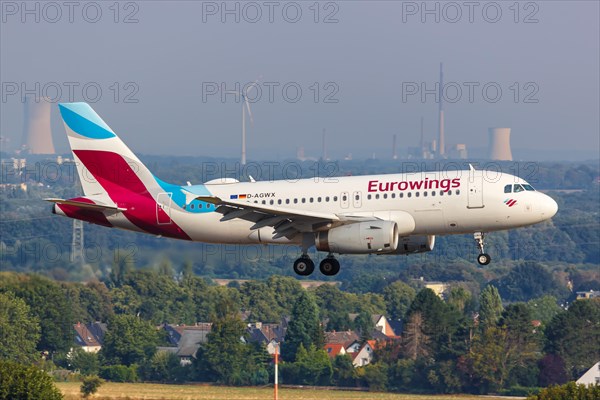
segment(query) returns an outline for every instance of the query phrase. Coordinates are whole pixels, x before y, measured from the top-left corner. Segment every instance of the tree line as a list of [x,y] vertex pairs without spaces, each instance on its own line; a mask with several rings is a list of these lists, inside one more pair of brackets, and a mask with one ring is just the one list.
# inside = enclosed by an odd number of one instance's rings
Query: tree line
[[[260,385],[273,381],[273,361],[263,346],[247,340],[247,322],[280,322],[283,316],[290,318],[282,348],[281,380],[285,383],[368,387],[374,390],[449,393],[467,392],[484,393],[520,393],[521,388],[543,387],[576,379],[600,359],[600,300],[575,301],[566,309],[558,304],[557,298],[543,292],[549,288],[532,288],[540,296],[510,303],[503,302],[501,282],[485,285],[481,291],[473,292],[459,285],[452,286],[443,300],[428,289],[419,288],[418,282],[390,281],[377,292],[349,293],[334,285],[323,285],[306,291],[295,278],[273,276],[265,280],[218,286],[193,274],[190,263],[177,271],[167,262],[155,270],[134,270],[125,265],[115,265],[108,280],[84,283],[57,282],[34,274],[0,273],[0,359],[27,365],[43,365],[45,370],[56,370],[56,376],[77,372],[83,375],[97,375],[112,381],[214,382],[232,385]],[[377,342],[372,363],[355,369],[350,354],[330,358],[324,349],[325,331],[355,329],[363,341],[371,339],[373,328],[370,314],[382,314],[405,323],[399,339]],[[202,344],[191,365],[182,366],[175,355],[157,351],[157,346],[166,345],[166,339],[157,326],[163,323],[192,323],[213,322],[207,343]],[[73,351],[73,323],[105,320],[109,327],[99,354]]]

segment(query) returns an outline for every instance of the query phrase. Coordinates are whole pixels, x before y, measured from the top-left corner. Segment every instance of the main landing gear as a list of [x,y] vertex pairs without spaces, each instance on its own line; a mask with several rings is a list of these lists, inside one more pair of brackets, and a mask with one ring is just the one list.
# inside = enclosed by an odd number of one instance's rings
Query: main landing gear
[[[306,276],[311,275],[314,271],[315,267],[314,263],[307,254],[304,254],[294,262],[293,268],[295,273],[301,276]],[[322,260],[319,266],[320,271],[323,275],[328,276],[334,276],[339,272],[340,268],[340,264],[338,260],[330,253],[326,258]]]
[[485,233],[483,232],[475,232],[474,234],[474,238],[479,249],[480,254],[478,255],[477,260],[479,264],[483,266],[487,265],[491,262],[491,258],[490,255],[485,253],[484,250],[484,241]]

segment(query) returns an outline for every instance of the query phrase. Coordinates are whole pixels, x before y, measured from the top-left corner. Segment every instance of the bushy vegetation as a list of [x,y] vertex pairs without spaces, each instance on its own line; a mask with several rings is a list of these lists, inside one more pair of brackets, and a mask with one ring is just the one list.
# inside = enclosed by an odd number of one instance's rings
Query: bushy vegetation
[[55,386],[51,378],[47,373],[32,365],[28,366],[8,361],[4,361],[0,359],[0,400],[62,400],[63,396]]

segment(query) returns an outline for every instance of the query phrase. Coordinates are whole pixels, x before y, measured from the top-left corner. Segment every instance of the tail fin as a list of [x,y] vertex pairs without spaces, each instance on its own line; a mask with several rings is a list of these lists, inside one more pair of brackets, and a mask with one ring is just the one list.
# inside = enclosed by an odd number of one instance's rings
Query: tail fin
[[118,193],[123,193],[125,188],[127,192],[156,194],[159,190],[158,182],[147,168],[87,103],[61,103],[59,107],[82,186],[85,196],[101,196],[107,194],[115,201],[120,197]]

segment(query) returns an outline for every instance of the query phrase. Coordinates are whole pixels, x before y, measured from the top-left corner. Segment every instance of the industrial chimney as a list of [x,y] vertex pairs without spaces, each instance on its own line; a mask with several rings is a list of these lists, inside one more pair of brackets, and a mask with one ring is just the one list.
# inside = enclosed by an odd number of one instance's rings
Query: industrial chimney
[[510,138],[511,128],[489,128],[489,158],[493,160],[505,160],[510,161],[513,159],[510,144]]
[[24,113],[23,146],[29,154],[55,154],[55,149],[53,143],[50,123],[51,103],[42,97],[37,99],[33,96],[26,96],[24,103]]

